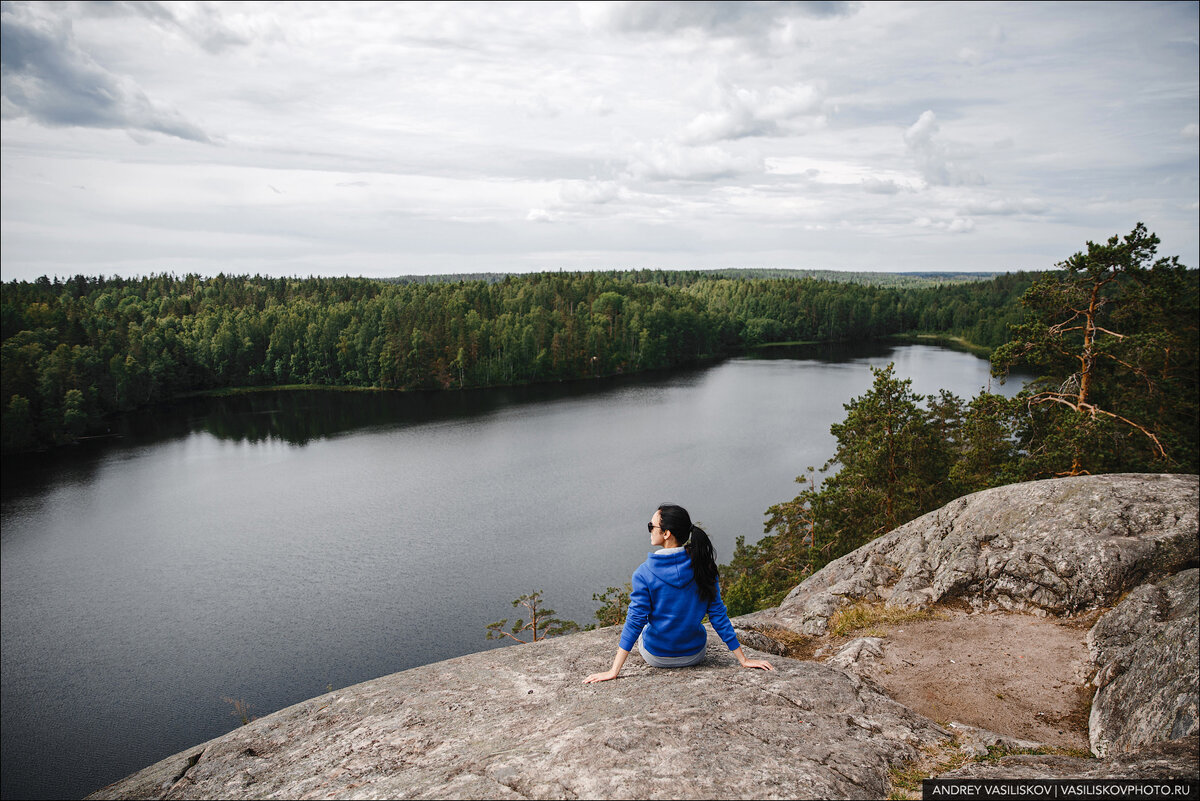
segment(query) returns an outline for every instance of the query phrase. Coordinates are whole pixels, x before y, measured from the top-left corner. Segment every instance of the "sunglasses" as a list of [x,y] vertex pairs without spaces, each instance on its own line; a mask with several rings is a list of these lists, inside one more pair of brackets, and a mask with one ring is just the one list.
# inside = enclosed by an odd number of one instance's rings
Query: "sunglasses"
[[661,530],[661,527],[655,525],[651,522],[647,522],[647,529],[648,533],[652,533],[656,528]]

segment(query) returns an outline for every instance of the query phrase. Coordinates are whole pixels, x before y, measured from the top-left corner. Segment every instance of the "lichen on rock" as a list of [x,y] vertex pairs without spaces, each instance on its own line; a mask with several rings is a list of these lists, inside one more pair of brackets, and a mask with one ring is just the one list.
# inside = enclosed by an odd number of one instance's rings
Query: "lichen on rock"
[[1089,723],[1092,752],[1099,756],[1134,750],[1150,744],[1197,734],[1199,730],[1197,706],[1200,699],[1200,657],[1196,649],[1197,629],[1200,624],[1200,570],[1190,569],[1157,583],[1138,586],[1118,606],[1101,618],[1087,635],[1096,668],[1093,682],[1097,688]]

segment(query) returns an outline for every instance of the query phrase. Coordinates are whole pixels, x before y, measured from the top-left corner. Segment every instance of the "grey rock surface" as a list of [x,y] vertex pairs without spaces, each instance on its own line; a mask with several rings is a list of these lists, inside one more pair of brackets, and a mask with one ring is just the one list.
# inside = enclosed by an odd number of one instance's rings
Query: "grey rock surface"
[[861,637],[853,640],[843,646],[832,656],[825,661],[825,665],[858,672],[875,661],[883,657],[883,640],[878,637]]
[[1102,617],[1088,633],[1088,646],[1097,669],[1093,682],[1097,688],[1088,724],[1092,751],[1098,756],[1132,750],[1152,743],[1192,735],[1200,731],[1198,708],[1200,693],[1200,570],[1190,569],[1155,584],[1145,584],[1134,589],[1124,601]]
[[1116,779],[1167,780],[1175,778],[1186,778],[1194,780],[1200,776],[1200,739],[1193,735],[1188,737],[1153,744],[1129,753],[1118,754],[1109,759],[1088,759],[1068,756],[1028,754],[1004,756],[993,762],[975,762],[943,774],[937,778],[997,779]]
[[611,664],[620,629],[611,628],[470,655],[398,673],[321,696],[254,721],[226,735],[147,768],[90,796],[104,798],[878,798],[889,794],[888,767],[915,758],[921,748],[949,742],[949,732],[889,699],[872,682],[819,664],[772,656],[776,672],[741,669],[720,640],[710,632],[708,661],[699,666],[668,671],[648,668],[635,652],[616,681],[583,686],[582,678]]
[[806,635],[825,635],[829,619],[840,606],[859,600],[882,601],[895,606],[918,608],[958,598],[980,608],[1063,616],[1114,603],[1124,591],[1196,564],[1200,556],[1197,534],[1200,481],[1197,476],[1119,474],[1062,478],[999,487],[965,496],[902,526],[830,564],[796,587],[777,608],[742,617],[741,624],[777,624]]

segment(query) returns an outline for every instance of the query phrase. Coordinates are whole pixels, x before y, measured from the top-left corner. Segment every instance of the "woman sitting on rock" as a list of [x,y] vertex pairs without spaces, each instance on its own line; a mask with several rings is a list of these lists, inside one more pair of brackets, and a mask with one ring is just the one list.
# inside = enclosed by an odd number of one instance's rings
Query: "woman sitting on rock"
[[704,659],[707,636],[702,620],[707,615],[712,626],[743,667],[775,670],[768,661],[747,658],[742,651],[720,595],[717,567],[711,541],[704,531],[693,524],[687,511],[678,505],[661,505],[647,525],[651,545],[663,549],[649,554],[646,561],[634,571],[627,617],[611,670],[587,676],[585,683],[616,679],[636,641],[646,664],[662,668],[683,667],[697,664]]

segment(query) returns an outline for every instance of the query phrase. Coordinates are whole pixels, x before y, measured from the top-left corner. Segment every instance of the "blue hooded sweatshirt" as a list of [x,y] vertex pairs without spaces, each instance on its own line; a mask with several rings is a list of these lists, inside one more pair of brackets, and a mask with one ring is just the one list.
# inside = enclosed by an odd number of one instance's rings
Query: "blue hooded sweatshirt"
[[731,650],[737,649],[739,644],[718,588],[712,601],[706,604],[701,598],[694,579],[690,556],[683,549],[666,553],[650,553],[647,559],[633,574],[630,601],[620,643],[622,650],[631,651],[640,633],[643,647],[652,655],[663,657],[691,656],[706,647],[707,635],[702,621],[706,613],[714,629]]

